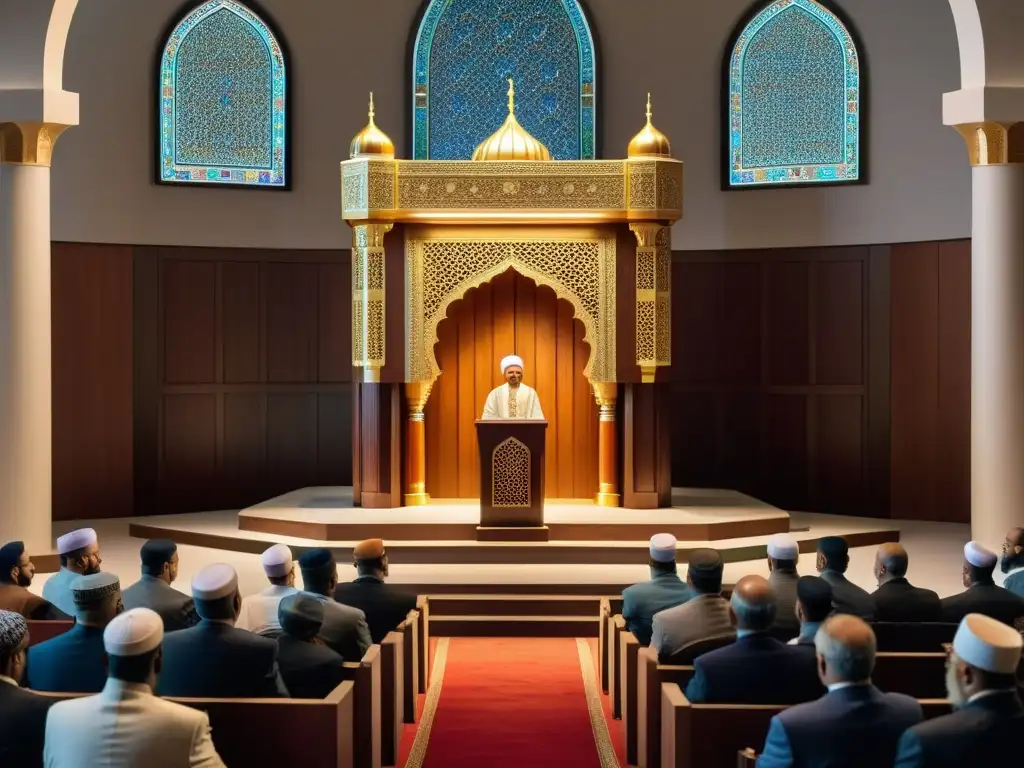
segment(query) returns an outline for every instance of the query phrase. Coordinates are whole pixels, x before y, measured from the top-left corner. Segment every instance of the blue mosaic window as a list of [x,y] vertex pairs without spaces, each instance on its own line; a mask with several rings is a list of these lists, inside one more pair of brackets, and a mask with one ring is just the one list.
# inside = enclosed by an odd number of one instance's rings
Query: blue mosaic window
[[413,155],[415,159],[469,159],[477,145],[496,131],[506,119],[508,78],[514,78],[517,90],[516,113],[520,124],[547,147],[555,160],[595,158],[595,51],[589,24],[577,0],[431,0],[424,14],[416,40],[413,65]]
[[285,56],[279,41],[267,23],[246,6],[234,0],[209,0],[194,7],[175,26],[163,48],[159,74],[159,181],[166,183],[226,185],[283,189],[288,187],[287,148],[287,76]]
[[741,29],[730,49],[727,94],[728,155],[727,184],[732,188],[780,185],[855,182],[861,179],[860,137],[861,93],[860,57],[853,37],[844,22],[817,0],[771,0]]

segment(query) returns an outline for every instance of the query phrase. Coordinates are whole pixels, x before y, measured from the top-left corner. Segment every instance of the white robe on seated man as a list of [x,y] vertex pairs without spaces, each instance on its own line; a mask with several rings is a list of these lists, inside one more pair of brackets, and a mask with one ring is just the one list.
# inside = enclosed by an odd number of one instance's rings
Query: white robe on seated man
[[536,391],[525,384],[521,384],[514,390],[507,382],[493,390],[487,398],[482,418],[486,420],[520,419],[527,420],[543,420],[544,417]]

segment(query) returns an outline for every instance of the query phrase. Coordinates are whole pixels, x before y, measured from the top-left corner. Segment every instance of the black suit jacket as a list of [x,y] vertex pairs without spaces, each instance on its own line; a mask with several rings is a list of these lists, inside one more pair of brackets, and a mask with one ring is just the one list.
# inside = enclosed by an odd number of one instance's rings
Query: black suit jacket
[[[364,611],[373,643],[378,644],[405,619],[407,614],[416,607],[416,596],[371,576],[362,576],[351,582],[338,584],[335,590],[334,599],[338,602]],[[348,659],[353,662],[358,659]]]
[[937,594],[933,591],[912,586],[905,578],[896,578],[880,586],[872,595],[875,608],[875,620],[883,622],[940,622],[944,620],[941,602]]
[[942,599],[943,622],[958,623],[969,613],[981,613],[1013,627],[1017,619],[1024,617],[1024,598],[1017,595],[993,583],[975,584],[963,593]]
[[163,662],[156,693],[161,696],[215,698],[266,698],[287,695],[279,674],[276,642],[221,623],[202,621],[192,628],[166,634],[163,643]]
[[10,766],[14,768],[37,768],[42,766],[46,719],[51,700],[26,691],[4,681],[0,681],[0,766]]
[[281,675],[292,698],[323,699],[345,679],[342,656],[326,646],[300,640],[284,633],[277,639],[278,649],[278,662]]
[[985,766],[1008,765],[1019,759],[1021,736],[1024,731],[1024,708],[1016,691],[1007,691],[978,699],[952,714],[930,720],[915,726],[904,733],[897,751],[896,768],[963,768],[967,766]]
[[104,660],[103,629],[76,624],[66,632],[32,647],[28,651],[25,687],[42,692],[98,693],[105,687],[107,675]]
[[867,621],[873,621],[875,612],[874,601],[869,593],[857,585],[849,581],[843,573],[825,570],[819,576],[832,587],[834,612],[855,615]]

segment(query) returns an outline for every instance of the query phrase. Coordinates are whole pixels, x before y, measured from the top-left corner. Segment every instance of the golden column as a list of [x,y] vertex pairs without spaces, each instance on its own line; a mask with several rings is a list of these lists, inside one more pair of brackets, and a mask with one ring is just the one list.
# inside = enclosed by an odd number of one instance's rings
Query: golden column
[[592,386],[595,398],[599,408],[599,417],[598,446],[599,450],[598,469],[598,492],[594,501],[600,506],[618,507],[620,503],[618,480],[618,437],[616,412],[617,404],[618,384],[614,382],[594,382]]
[[426,490],[425,422],[424,409],[432,387],[433,381],[425,381],[406,384],[406,391],[408,410],[406,452],[406,474],[407,490],[404,499],[405,506],[421,506],[428,503],[430,497]]

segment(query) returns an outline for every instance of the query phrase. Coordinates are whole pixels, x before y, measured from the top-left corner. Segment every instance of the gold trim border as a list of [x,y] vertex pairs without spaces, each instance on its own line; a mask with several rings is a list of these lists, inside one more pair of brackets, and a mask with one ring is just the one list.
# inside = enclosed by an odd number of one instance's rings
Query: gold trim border
[[617,758],[602,705],[599,687],[595,670],[595,664],[588,640],[583,638],[577,638],[576,642],[585,692],[592,730],[601,768],[619,768],[620,764]]
[[430,682],[426,695],[424,710],[410,752],[405,764],[405,768],[421,768],[425,761],[432,727],[439,703],[444,678],[450,638],[438,638],[432,668],[428,671]]

